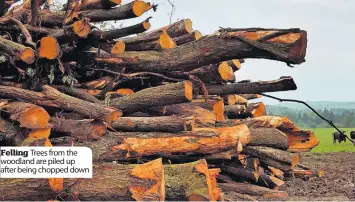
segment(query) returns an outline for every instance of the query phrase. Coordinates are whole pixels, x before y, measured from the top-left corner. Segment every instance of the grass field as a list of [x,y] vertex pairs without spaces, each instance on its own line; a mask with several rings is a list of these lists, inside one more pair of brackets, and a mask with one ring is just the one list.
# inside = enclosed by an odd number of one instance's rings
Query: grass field
[[[318,146],[317,146],[311,151],[321,153],[326,152],[343,152],[341,151],[353,152],[355,151],[355,147],[352,143],[347,140],[347,142],[338,143],[333,144],[332,133],[336,131],[335,129],[331,128],[317,128],[315,129],[309,129],[307,130],[312,130],[314,131],[317,138],[320,142]],[[345,130],[349,138],[350,136],[350,131],[355,131],[355,128],[343,128],[340,130]]]

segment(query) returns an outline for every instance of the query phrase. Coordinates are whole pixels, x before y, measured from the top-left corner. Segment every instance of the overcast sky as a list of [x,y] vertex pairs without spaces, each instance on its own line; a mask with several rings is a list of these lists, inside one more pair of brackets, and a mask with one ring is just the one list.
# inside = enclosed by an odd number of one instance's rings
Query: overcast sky
[[[251,27],[276,28],[300,28],[308,31],[308,44],[306,62],[291,69],[283,63],[262,59],[249,59],[242,65],[242,69],[236,73],[237,80],[250,79],[254,81],[259,80],[272,80],[284,76],[292,76],[298,87],[296,91],[276,93],[272,94],[282,97],[314,101],[355,101],[355,69],[354,65],[355,61],[355,29],[354,25],[355,13],[355,1],[351,0],[246,0],[212,0],[173,0],[176,10],[173,16],[173,21],[189,17],[193,23],[193,28],[204,34],[210,34],[222,27],[244,28]],[[123,21],[123,26],[128,26],[141,21],[152,15],[151,25],[153,29],[169,24],[169,14],[171,7],[167,0],[152,0],[159,5],[157,12],[149,11],[137,19]],[[123,0],[124,4],[131,0]]]

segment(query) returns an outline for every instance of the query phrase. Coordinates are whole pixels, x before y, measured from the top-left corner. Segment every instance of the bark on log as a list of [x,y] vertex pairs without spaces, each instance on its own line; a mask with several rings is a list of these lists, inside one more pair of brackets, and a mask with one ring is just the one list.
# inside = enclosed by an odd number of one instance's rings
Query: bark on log
[[161,106],[184,102],[191,101],[193,96],[193,87],[191,81],[182,82],[155,87],[150,88],[139,91],[133,94],[129,95],[119,98],[115,98],[110,101],[110,105],[121,109],[124,113],[128,113],[151,107]]
[[[292,121],[285,117],[269,116],[256,117],[258,118],[247,119],[242,122],[248,125],[248,127],[253,128],[267,127],[270,128],[277,128],[288,136],[289,147],[288,151],[295,152],[305,152],[309,151],[313,148],[319,144],[319,142],[316,138],[314,132],[305,130],[302,130],[293,123]],[[235,122],[239,123],[242,121],[237,121]]]
[[58,193],[52,190],[48,183],[48,179],[0,179],[0,189],[1,193],[0,200],[10,201],[11,200],[20,201],[29,199],[42,201],[53,200],[61,193],[66,193],[61,195],[62,199],[71,201],[76,200],[119,201],[118,200],[130,201],[135,200],[141,201],[146,200],[162,201],[165,197],[165,185],[163,164],[161,158],[147,163],[139,165],[125,165],[106,163],[93,165],[93,178],[89,179],[82,179],[78,180],[73,178],[64,180],[64,187]]
[[106,126],[103,122],[97,122],[89,120],[72,120],[68,119],[51,117],[50,119],[50,123],[52,126],[52,132],[51,137],[69,136],[77,139],[84,140],[93,140],[98,139],[107,133]]
[[227,117],[231,119],[236,118],[241,118],[239,117],[245,118],[246,110],[246,106],[244,105],[227,105],[229,106],[225,106],[225,113]]
[[[269,31],[273,33],[268,35],[263,34],[263,36],[272,38],[265,41],[264,40],[254,41],[238,36],[239,32],[224,32],[202,38],[195,42],[160,52],[151,51],[139,52],[127,52],[120,57],[107,59],[108,58],[96,58],[97,62],[109,65],[113,65],[112,69],[125,67],[130,70],[141,71],[159,72],[178,71],[189,71],[201,66],[239,58],[262,58],[281,61],[292,64],[299,64],[304,62],[307,40],[306,32],[301,30],[289,30],[289,33],[286,33],[281,36],[277,36],[278,31]],[[254,34],[258,35],[258,32],[251,32],[251,35]]]
[[142,33],[146,31],[150,28],[149,18],[146,19],[146,20],[138,24],[127,27],[117,29],[106,31],[98,31],[96,30],[91,33],[90,36],[94,38],[109,40],[115,39],[127,36],[134,34],[137,34]]
[[63,45],[63,44],[72,42],[81,38],[86,38],[91,31],[92,29],[90,24],[89,23],[88,19],[83,19],[75,22],[72,25],[64,26],[63,29],[60,29],[55,32],[49,35],[55,38],[56,38],[59,43],[59,44]]
[[179,46],[190,42],[195,41],[201,38],[202,36],[202,34],[198,31],[196,30],[192,32],[178,37],[173,38],[173,39],[175,42],[177,46]]
[[63,93],[80,99],[93,103],[102,103],[102,101],[93,96],[83,89],[73,88],[74,87],[60,86],[51,86]]
[[194,116],[195,118],[195,126],[198,127],[214,127],[217,120],[217,116],[216,113],[198,106],[196,106],[190,103],[181,103],[183,104],[178,104],[170,105],[166,106],[165,111],[165,115],[189,116]]
[[240,180],[246,181],[251,183],[270,188],[275,188],[283,185],[284,183],[283,181],[275,177],[250,171],[243,168],[240,168],[228,166],[223,166],[222,168],[222,172],[224,172]]
[[0,50],[26,63],[26,64],[30,64],[34,63],[35,59],[35,51],[31,48],[27,47],[23,45],[0,37]]
[[66,110],[71,110],[77,113],[85,115],[86,117],[104,121],[108,123],[110,123],[118,119],[118,117],[122,115],[121,111],[117,109],[111,108],[98,104],[92,103],[73,97],[64,94],[49,86],[45,85],[44,87],[43,85],[43,92],[46,98],[50,100],[59,106]]
[[21,131],[19,126],[16,124],[12,122],[7,120],[0,117],[0,146],[20,146],[25,138],[26,138],[25,134]]
[[218,97],[215,97],[211,99],[209,98],[207,98],[207,100],[203,98],[200,98],[192,100],[191,104],[201,107],[208,110],[213,111],[216,115],[216,121],[220,122],[225,120],[224,113],[224,102],[222,98]]
[[32,129],[37,129],[44,128],[48,127],[48,123],[50,117],[46,110],[39,106],[33,104],[21,102],[11,102],[7,104],[4,104],[6,105],[0,107],[2,109],[8,112],[11,120],[16,121],[23,127],[29,128]]
[[85,10],[102,9],[108,9],[116,6],[121,4],[121,0],[86,0],[80,5],[80,9],[81,11]]
[[172,37],[178,37],[183,35],[188,34],[192,32],[192,21],[189,19],[183,19],[181,20],[164,27],[154,30],[151,31],[143,34],[145,36],[153,35],[163,30],[166,30],[169,36]]
[[277,190],[259,186],[251,184],[246,183],[230,182],[228,183],[218,183],[218,186],[223,190],[221,191],[225,192],[229,191],[236,192],[243,194],[247,194],[249,195],[263,197],[264,200],[268,199],[270,200],[271,199],[281,201],[285,200],[289,197],[288,196],[287,192]]
[[247,146],[243,148],[243,153],[260,159],[261,162],[265,165],[269,165],[273,167],[277,168],[283,171],[290,171],[294,169],[296,165],[300,162],[300,157],[299,153],[292,153],[285,151],[268,147],[258,146]]
[[240,94],[241,97],[243,97],[248,100],[261,98],[262,96],[258,94]]
[[280,79],[268,81],[263,81],[247,83],[238,83],[223,85],[212,84],[206,85],[209,94],[218,95],[238,94],[251,93],[273,92],[282,91],[294,90],[298,89],[292,77],[281,77]]
[[176,116],[163,116],[161,117],[121,117],[117,120],[111,124],[111,127],[117,130],[121,131],[144,132],[172,132],[170,133],[185,131],[191,131],[194,126],[194,118],[192,117],[183,118]]
[[247,145],[254,146],[262,146],[271,147],[283,150],[287,150],[289,147],[288,138],[286,134],[275,128],[249,128],[251,134],[252,140],[250,141],[252,142]]
[[[107,9],[101,9],[89,10],[81,11],[77,13],[79,18],[89,18],[91,22],[97,22],[113,20],[121,20],[133,18],[141,16],[144,13],[154,7],[149,4],[143,1],[138,0],[115,8]],[[65,11],[58,11],[54,12],[40,11],[41,21],[41,25],[49,27],[54,26],[62,26],[64,21],[65,15]],[[30,12],[26,10],[21,10],[21,16],[29,16]]]
[[144,33],[140,35],[133,37],[123,39],[124,44],[125,43],[127,52],[128,51],[141,51],[154,50],[158,50],[174,48],[176,47],[176,45],[172,38],[169,36],[165,30],[163,30],[151,35],[144,35]]

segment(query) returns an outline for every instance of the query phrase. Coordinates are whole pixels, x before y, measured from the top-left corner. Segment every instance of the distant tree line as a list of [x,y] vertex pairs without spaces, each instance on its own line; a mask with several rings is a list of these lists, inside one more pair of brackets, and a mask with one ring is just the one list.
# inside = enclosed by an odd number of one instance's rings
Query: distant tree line
[[[267,111],[268,115],[279,115],[287,117],[295,123],[302,128],[326,128],[331,127],[324,121],[314,113],[310,110],[305,110],[301,111],[292,109],[286,107],[282,107],[270,105],[267,105]],[[355,127],[355,109],[341,109],[343,108],[326,109],[326,108],[321,110],[317,110],[317,112],[326,118],[333,121],[336,126],[346,128],[351,128]]]

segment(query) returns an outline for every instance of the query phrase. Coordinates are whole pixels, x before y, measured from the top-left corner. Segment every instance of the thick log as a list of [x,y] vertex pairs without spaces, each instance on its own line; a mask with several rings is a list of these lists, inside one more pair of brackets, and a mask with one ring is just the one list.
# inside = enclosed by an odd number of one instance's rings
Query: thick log
[[74,87],[60,86],[52,86],[61,92],[68,95],[84,100],[89,102],[96,103],[102,103],[101,101],[83,89],[73,88]]
[[195,123],[196,127],[214,127],[217,120],[217,114],[214,112],[195,105],[190,103],[180,103],[182,104],[167,105],[164,112],[165,115],[189,116],[194,116],[195,118]]
[[25,138],[26,138],[25,134],[21,131],[19,126],[16,124],[12,122],[7,120],[0,117],[0,146],[20,146]]
[[300,162],[300,154],[298,153],[292,153],[285,151],[268,147],[258,146],[248,146],[244,147],[242,152],[245,154],[250,155],[254,157],[259,158],[261,162],[265,165],[269,165],[279,169],[283,171],[290,171],[294,169],[296,165]]
[[230,191],[233,192],[237,192],[243,194],[247,194],[249,195],[263,197],[264,200],[268,199],[270,200],[271,199],[281,201],[285,200],[289,197],[288,196],[287,192],[277,190],[259,186],[251,184],[245,183],[231,182],[227,182],[229,183],[219,183],[218,185],[222,190],[224,192]]
[[32,200],[46,201],[54,199],[64,190],[75,194],[61,194],[62,199],[71,201],[76,200],[119,201],[118,200],[130,201],[135,200],[141,201],[146,200],[162,201],[165,197],[165,190],[164,169],[161,158],[147,163],[139,165],[125,165],[106,163],[93,165],[93,178],[89,179],[82,179],[78,180],[73,178],[64,180],[64,187],[57,192],[52,190],[48,183],[48,179],[0,179],[0,189],[1,193],[0,200],[12,200],[19,201],[31,199]]
[[46,85],[44,86],[43,87],[43,92],[46,98],[50,100],[54,103],[66,110],[71,110],[77,113],[85,115],[88,118],[93,118],[93,119],[105,121],[105,122],[110,123],[118,119],[118,117],[122,115],[121,111],[117,109],[111,108],[98,104],[89,102],[73,97],[67,95],[60,92],[54,88]]
[[21,102],[11,102],[9,103],[4,105],[0,107],[2,109],[8,112],[11,120],[16,121],[23,127],[29,128],[32,129],[37,129],[44,128],[48,127],[48,123],[50,117],[46,110],[39,106],[33,104]]
[[177,37],[191,33],[193,29],[192,28],[192,21],[189,19],[183,19],[181,20],[166,26],[143,34],[143,35],[147,36],[156,34],[156,33],[161,31],[166,30],[169,36],[172,37]]
[[90,24],[89,23],[88,19],[83,19],[75,22],[71,25],[65,26],[61,29],[60,29],[55,32],[50,34],[50,36],[56,38],[59,43],[59,44],[63,45],[63,44],[72,42],[81,38],[86,38],[91,31],[92,29]]
[[262,81],[247,83],[240,83],[228,84],[224,85],[210,84],[206,85],[209,94],[218,95],[238,94],[251,93],[273,92],[282,91],[294,90],[298,89],[292,77],[281,77],[280,79],[268,81]]
[[252,103],[248,104],[247,108],[247,112],[250,117],[253,118],[259,117],[261,116],[265,116],[267,115],[266,110],[266,108],[264,104],[262,103],[264,102],[260,102],[256,103]]
[[248,100],[261,98],[262,96],[258,94],[240,94],[241,97],[243,97]]
[[26,63],[26,64],[30,64],[34,63],[35,59],[35,51],[31,48],[27,47],[23,45],[0,37],[0,50],[22,61]]
[[198,31],[196,30],[192,32],[178,37],[173,38],[173,39],[175,42],[177,46],[188,43],[194,41],[195,41],[201,38],[202,36],[202,34]]
[[266,31],[258,32],[250,32],[250,35],[264,36],[269,39],[255,41],[239,36],[239,32],[222,32],[202,38],[192,43],[188,43],[182,46],[179,46],[173,49],[166,50],[159,52],[154,51],[136,52],[127,52],[120,57],[112,58],[96,58],[96,62],[112,65],[112,69],[116,68],[120,69],[124,67],[131,70],[140,71],[161,72],[176,71],[189,71],[201,66],[207,65],[238,58],[261,58],[281,61],[292,64],[299,64],[305,61],[304,59],[307,45],[307,35],[305,31],[296,29],[292,29],[280,36],[274,33],[281,33],[276,30],[267,33],[273,33],[265,35]]
[[247,145],[254,146],[262,146],[271,147],[279,149],[286,150],[289,148],[288,138],[286,134],[275,128],[249,128],[251,134],[252,140],[250,141],[252,142]]
[[128,51],[141,51],[154,50],[158,50],[174,48],[176,47],[176,45],[172,38],[167,34],[167,31],[163,30],[150,35],[144,35],[144,33],[133,37],[123,39],[124,44],[125,43],[127,52]]
[[192,117],[183,118],[176,116],[164,116],[160,117],[121,117],[117,120],[111,124],[111,127],[117,130],[121,131],[144,132],[172,132],[191,131],[193,127],[194,123],[194,118]]
[[115,29],[107,31],[98,31],[96,30],[91,33],[90,36],[94,38],[109,40],[115,39],[127,36],[134,34],[137,34],[142,33],[146,31],[150,28],[149,18],[146,19],[146,20],[142,22],[135,25],[130,26],[122,28]]
[[50,60],[52,60],[58,58],[61,52],[60,46],[58,42],[55,37],[50,36],[46,36],[46,37],[41,38],[40,42],[40,46],[38,50],[38,54],[40,58],[44,58]]
[[236,118],[244,117],[246,113],[246,106],[244,105],[229,105],[225,106],[225,113],[227,117],[231,119]]
[[241,105],[247,105],[248,101],[248,100],[241,96],[239,95],[233,94],[231,95],[226,95],[223,97],[225,104],[232,105],[236,105],[234,104]]
[[266,112],[265,105],[261,102],[257,103],[251,103],[246,106],[244,104],[240,105],[231,105],[225,106],[225,111],[228,118],[234,119],[253,118],[254,118],[267,115],[266,114]]
[[242,122],[248,125],[248,127],[253,128],[267,127],[270,128],[276,128],[286,134],[288,138],[289,146],[288,151],[297,152],[305,152],[309,151],[313,148],[319,144],[319,142],[316,138],[314,132],[301,129],[295,125],[292,121],[285,117],[271,116],[262,116],[255,118],[248,119],[241,121],[234,121],[238,123]]
[[103,122],[97,122],[89,120],[72,120],[68,119],[51,117],[50,119],[50,123],[52,126],[52,132],[51,137],[69,136],[77,139],[84,140],[93,140],[98,139],[107,133],[106,126]]
[[227,166],[223,166],[222,168],[222,172],[224,172],[230,175],[239,180],[241,180],[249,182],[253,184],[254,184],[270,188],[275,188],[283,185],[284,183],[283,181],[275,177],[264,174],[251,171],[247,170],[243,168]]
[[[133,18],[141,16],[144,13],[154,7],[153,6],[143,1],[138,0],[115,8],[105,9],[85,10],[77,12],[78,18],[89,18],[91,22],[97,22],[113,20],[121,20]],[[54,26],[62,26],[64,21],[66,11],[47,12],[49,11],[41,11],[40,13],[41,25],[49,27]],[[21,10],[21,14],[20,15],[23,19],[24,16],[30,17],[30,12],[26,10]],[[71,16],[74,17],[76,16]]]
[[148,88],[120,98],[115,98],[110,101],[110,105],[121,109],[124,113],[128,113],[151,107],[161,106],[191,101],[193,96],[193,87],[190,81],[181,82],[172,84],[168,84],[156,87]]
[[223,98],[221,98],[217,96],[218,97],[207,98],[207,100],[203,98],[199,98],[192,100],[191,104],[201,107],[208,110],[213,111],[216,115],[216,121],[220,122],[225,120],[224,113],[224,103]]

